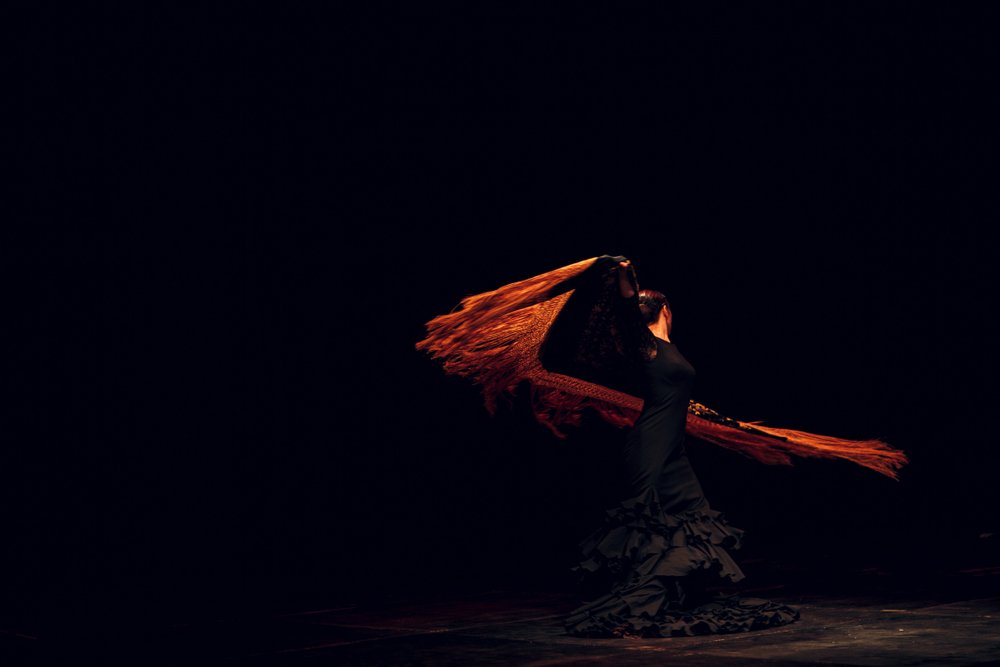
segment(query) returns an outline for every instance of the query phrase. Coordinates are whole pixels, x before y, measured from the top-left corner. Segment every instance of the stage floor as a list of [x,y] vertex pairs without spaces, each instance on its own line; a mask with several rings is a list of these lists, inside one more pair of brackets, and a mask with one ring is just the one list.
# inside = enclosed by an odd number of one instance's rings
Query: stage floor
[[278,615],[251,623],[221,622],[196,628],[176,629],[194,653],[212,654],[242,664],[317,664],[373,666],[574,665],[669,665],[690,667],[708,665],[969,665],[1000,664],[1000,567],[977,568],[938,574],[920,582],[873,567],[818,581],[790,570],[782,583],[773,581],[780,571],[770,573],[772,581],[762,588],[741,587],[743,594],[778,600],[799,607],[802,616],[796,623],[768,630],[736,634],[657,639],[587,639],[564,636],[559,620],[562,614],[574,607],[578,599],[570,594],[497,590],[465,595],[425,596],[421,599],[387,599],[375,604],[359,603]]
[[[741,665],[795,666],[804,665],[1000,665],[1000,566],[941,572],[915,582],[914,577],[870,567],[823,578],[767,565],[770,581],[760,587],[736,586],[744,595],[774,599],[800,608],[800,621],[773,629],[738,634],[656,639],[584,639],[563,635],[559,619],[580,601],[567,592],[499,590],[399,596],[264,613],[232,613],[207,621],[168,623],[154,630],[143,647],[136,647],[136,664],[309,665],[365,666],[441,666],[670,665],[674,666]],[[7,643],[19,644],[25,658],[35,642],[8,636]]]

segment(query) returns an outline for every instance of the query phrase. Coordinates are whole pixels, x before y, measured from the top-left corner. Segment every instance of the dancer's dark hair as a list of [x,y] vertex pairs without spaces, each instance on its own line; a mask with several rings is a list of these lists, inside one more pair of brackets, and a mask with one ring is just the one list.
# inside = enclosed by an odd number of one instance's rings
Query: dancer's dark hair
[[664,294],[659,291],[644,289],[638,293],[639,307],[644,324],[652,324],[658,319],[660,311],[665,306],[670,313],[670,306]]

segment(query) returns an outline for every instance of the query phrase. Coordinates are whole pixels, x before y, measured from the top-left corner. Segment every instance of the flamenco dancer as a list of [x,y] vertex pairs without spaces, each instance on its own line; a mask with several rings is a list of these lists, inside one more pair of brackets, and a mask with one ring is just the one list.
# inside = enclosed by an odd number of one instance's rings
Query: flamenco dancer
[[521,382],[529,382],[535,417],[558,437],[566,437],[559,427],[579,424],[583,409],[591,409],[616,426],[629,427],[623,448],[628,497],[607,512],[605,522],[580,543],[581,561],[573,569],[581,578],[609,582],[607,593],[578,607],[562,620],[568,635],[599,637],[661,637],[749,631],[787,624],[799,619],[798,609],[763,599],[709,593],[712,584],[741,581],[745,576],[728,551],[740,548],[744,531],[731,525],[708,502],[685,451],[685,434],[724,446],[768,464],[791,464],[790,455],[847,459],[898,480],[896,470],[907,462],[906,454],[877,439],[857,441],[743,422],[726,417],[689,399],[696,372],[670,338],[674,318],[663,293],[639,289],[635,269],[626,257],[603,255],[461,300],[461,308],[427,322],[427,336],[415,346],[442,360],[446,372],[469,377],[482,386],[487,409],[495,412],[498,397],[510,395]]

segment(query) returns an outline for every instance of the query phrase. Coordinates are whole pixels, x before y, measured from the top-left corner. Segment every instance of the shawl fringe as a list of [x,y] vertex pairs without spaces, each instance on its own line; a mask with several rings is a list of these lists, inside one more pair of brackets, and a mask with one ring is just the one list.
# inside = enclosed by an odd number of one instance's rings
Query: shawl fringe
[[693,402],[687,417],[686,432],[692,436],[735,451],[769,465],[792,465],[789,454],[806,458],[845,459],[898,481],[898,469],[909,462],[905,452],[894,448],[881,439],[852,440],[797,430],[764,426],[757,422],[741,422],[733,419],[734,427],[698,415],[700,405]]
[[435,317],[427,323],[427,336],[415,345],[417,349],[429,352],[432,357],[442,361],[445,372],[470,378],[482,387],[487,410],[494,415],[498,397],[511,393],[522,380],[536,378],[545,372],[538,359],[537,351],[549,326],[569,296],[569,291],[557,295],[560,285],[582,273],[596,261],[595,257],[504,286],[492,291],[466,297],[449,313]]

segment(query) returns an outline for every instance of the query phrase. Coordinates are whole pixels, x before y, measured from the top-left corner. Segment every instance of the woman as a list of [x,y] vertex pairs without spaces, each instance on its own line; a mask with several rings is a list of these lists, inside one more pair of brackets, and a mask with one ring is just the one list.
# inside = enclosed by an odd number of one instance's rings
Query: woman
[[705,594],[706,585],[725,580],[735,582],[745,577],[725,548],[739,548],[742,531],[728,525],[719,513],[711,509],[684,449],[684,434],[695,371],[671,340],[672,314],[664,294],[646,289],[638,293],[629,261],[619,262],[619,290],[629,317],[642,322],[639,339],[642,358],[636,366],[643,409],[627,436],[624,451],[629,498],[609,513],[607,522],[584,542],[585,561],[579,569],[581,573],[611,575],[611,592],[575,610],[564,622],[568,634],[591,636],[665,636],[744,631],[789,623],[799,618],[798,610],[771,602],[730,597],[711,600]]
[[569,265],[462,300],[461,307],[427,322],[427,336],[415,346],[443,361],[445,371],[471,378],[482,386],[487,410],[494,412],[499,399],[527,381],[536,418],[561,438],[563,426],[579,424],[582,411],[589,408],[614,425],[630,427],[624,449],[629,496],[607,513],[607,521],[581,544],[583,560],[575,569],[583,578],[604,579],[610,592],[575,609],[564,621],[567,634],[616,637],[685,635],[746,631],[790,623],[799,617],[794,608],[760,599],[708,595],[710,585],[745,578],[727,550],[739,547],[743,531],[730,525],[710,506],[684,452],[684,432],[770,464],[790,464],[789,455],[847,459],[893,478],[907,459],[904,453],[877,439],[857,441],[736,421],[689,400],[695,372],[671,340],[672,313],[662,293],[640,290],[633,267],[626,257],[604,255]]

